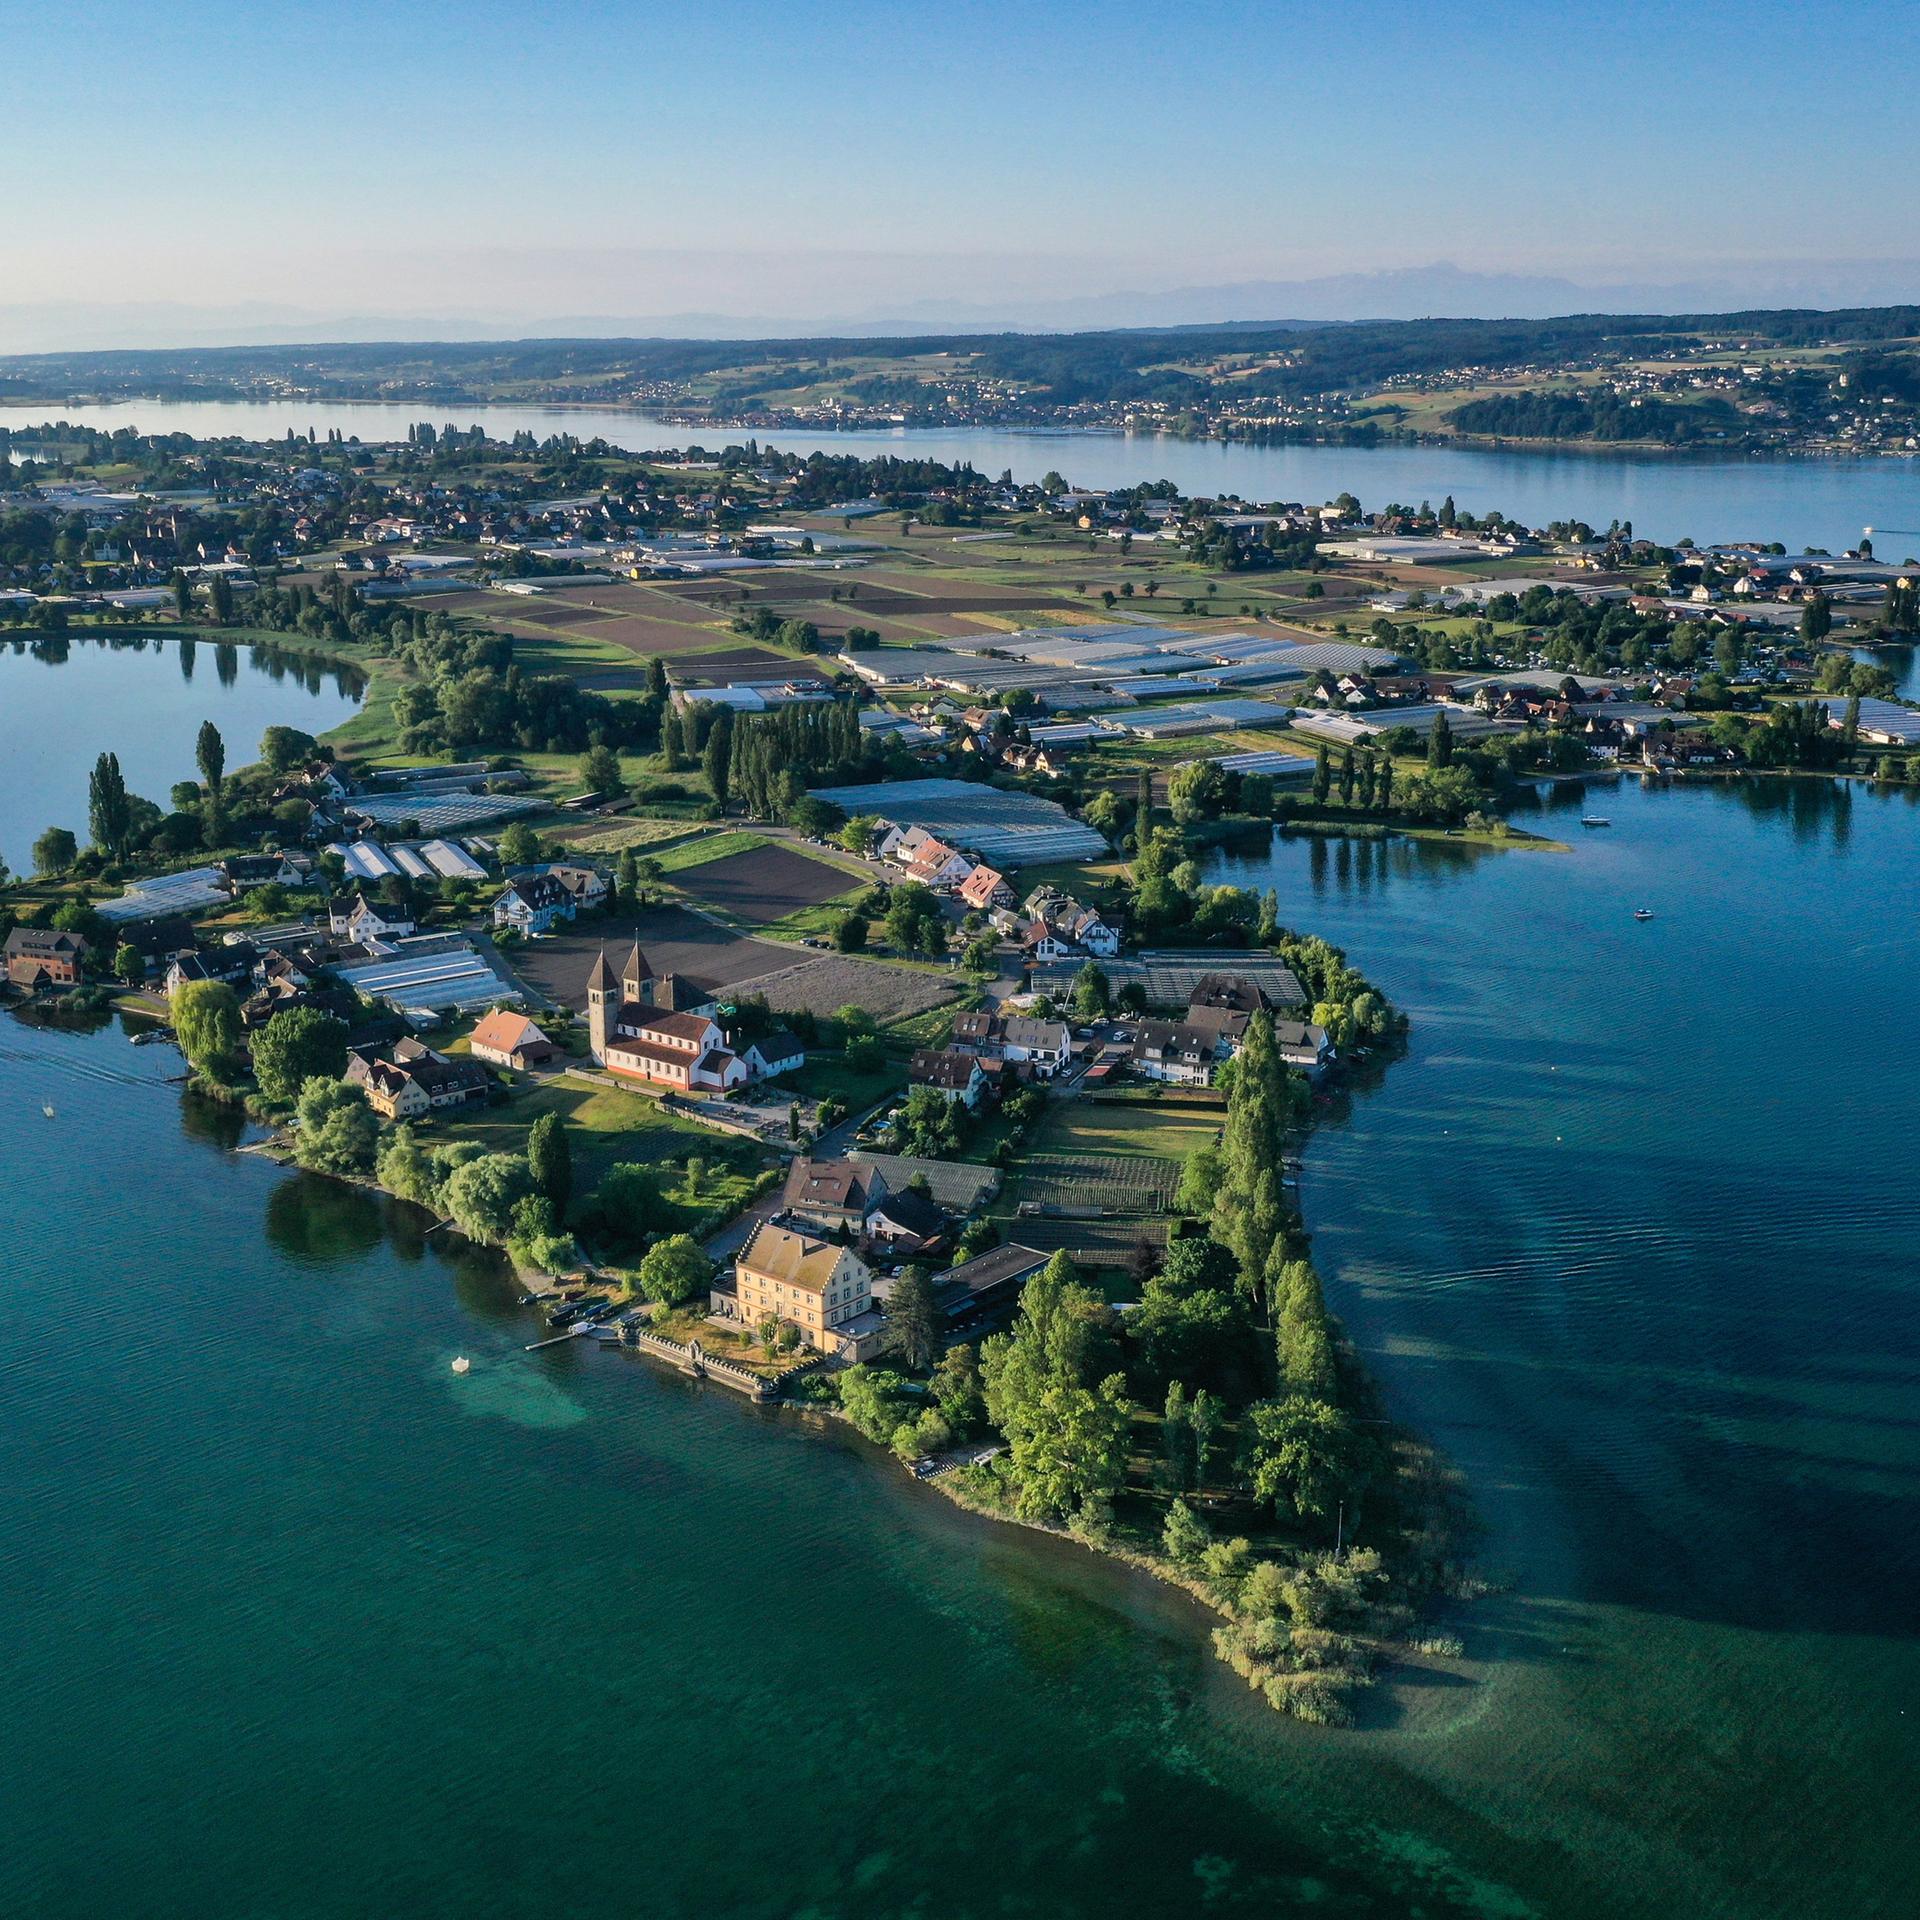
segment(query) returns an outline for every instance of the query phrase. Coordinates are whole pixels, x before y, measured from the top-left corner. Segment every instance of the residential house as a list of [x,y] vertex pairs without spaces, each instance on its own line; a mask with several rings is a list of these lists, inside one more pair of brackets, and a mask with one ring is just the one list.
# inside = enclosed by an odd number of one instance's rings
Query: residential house
[[558,879],[545,872],[522,876],[511,883],[494,901],[492,910],[493,926],[527,936],[548,931],[556,921],[573,919],[578,909],[578,903],[573,893]]
[[522,1014],[508,1009],[497,1009],[485,1016],[474,1029],[469,1044],[473,1056],[520,1072],[554,1058],[559,1049],[534,1021]]
[[909,1087],[929,1087],[950,1101],[958,1100],[971,1109],[977,1107],[987,1086],[980,1059],[964,1051],[949,1048],[944,1050],[920,1049],[912,1056],[909,1072]]
[[1210,1083],[1217,1054],[1216,1035],[1201,1027],[1183,1023],[1148,1021],[1140,1024],[1135,1038],[1133,1060],[1135,1070],[1142,1078],[1174,1084],[1204,1086]]
[[883,856],[904,869],[909,877],[936,889],[955,887],[965,880],[975,863],[966,856],[922,828],[911,827],[882,835]]
[[1275,1042],[1282,1061],[1289,1067],[1316,1077],[1334,1062],[1335,1051],[1324,1028],[1314,1024],[1276,1018],[1273,1023]]
[[1205,974],[1195,983],[1188,996],[1189,1009],[1205,1008],[1237,1012],[1249,1016],[1257,1011],[1270,1010],[1271,1004],[1261,987],[1249,976],[1222,972]]
[[983,864],[978,864],[964,879],[957,890],[960,901],[970,910],[986,913],[999,906],[1010,905],[1014,898],[1012,890],[1002,874]]
[[1004,1016],[985,1012],[962,1013],[955,1018],[951,1048],[974,1054],[984,1066],[1013,1065],[1036,1077],[1051,1078],[1070,1062],[1072,1054],[1072,1035],[1065,1023],[1020,1016]]
[[808,1345],[821,1352],[848,1360],[864,1359],[884,1342],[884,1322],[873,1308],[869,1268],[851,1249],[800,1231],[765,1222],[757,1226],[735,1261],[737,1311],[747,1326],[756,1326],[769,1315],[797,1328]]
[[264,885],[274,884],[286,887],[300,887],[306,884],[310,870],[309,863],[281,853],[233,856],[216,863],[235,894]]
[[742,1054],[752,1079],[761,1081],[803,1067],[807,1058],[805,1045],[791,1032],[780,1030],[751,1041]]
[[554,863],[540,870],[545,877],[554,881],[564,888],[574,901],[577,910],[595,910],[603,906],[608,899],[611,889],[608,877],[597,868],[587,865]]
[[791,1165],[782,1196],[783,1213],[824,1232],[841,1231],[856,1237],[863,1234],[868,1211],[888,1194],[887,1182],[875,1169],[845,1160],[832,1161],[797,1158]]
[[412,1120],[437,1110],[461,1107],[487,1098],[491,1083],[483,1066],[473,1060],[451,1060],[409,1037],[385,1050],[369,1047],[350,1050],[345,1076],[348,1084],[362,1087],[373,1110],[387,1120]]
[[327,903],[329,932],[363,945],[413,934],[416,922],[404,908],[377,906],[361,892],[336,896]]
[[80,982],[82,964],[89,945],[79,934],[59,930],[16,927],[8,935],[4,951],[9,985],[31,992],[77,986]]
[[927,1195],[910,1187],[886,1193],[869,1210],[865,1225],[867,1237],[875,1248],[883,1247],[895,1255],[915,1256],[937,1245],[951,1228],[951,1218]]
[[249,942],[208,948],[186,948],[171,956],[164,974],[164,990],[170,999],[185,985],[205,981],[216,981],[240,989],[253,983],[260,956]]

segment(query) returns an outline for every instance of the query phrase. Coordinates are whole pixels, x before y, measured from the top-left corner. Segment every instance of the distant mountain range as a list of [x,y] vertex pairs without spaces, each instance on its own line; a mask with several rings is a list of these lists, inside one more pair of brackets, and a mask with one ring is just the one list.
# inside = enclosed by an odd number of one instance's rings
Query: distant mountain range
[[1476,272],[1444,263],[1388,271],[1069,296],[978,301],[935,298],[828,314],[682,312],[613,315],[488,309],[372,313],[260,303],[227,306],[158,302],[76,302],[0,304],[0,354],[69,353],[134,348],[543,339],[845,339],[976,333],[1104,331],[1116,329],[1261,325],[1270,327],[1431,318],[1533,319],[1572,314],[1698,313],[1760,308],[1849,308],[1920,301],[1920,261],[1786,263],[1713,271],[1685,281],[1584,283],[1562,277]]

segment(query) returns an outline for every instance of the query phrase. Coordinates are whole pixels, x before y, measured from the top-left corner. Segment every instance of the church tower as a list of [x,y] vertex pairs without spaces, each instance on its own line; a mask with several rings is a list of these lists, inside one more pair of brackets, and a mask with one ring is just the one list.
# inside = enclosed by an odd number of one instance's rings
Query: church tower
[[603,948],[587,981],[587,1012],[591,1058],[597,1065],[604,1065],[614,1000],[619,990]]
[[655,981],[653,971],[636,938],[622,970],[621,986],[626,1001],[632,1004],[650,1006],[655,1004]]

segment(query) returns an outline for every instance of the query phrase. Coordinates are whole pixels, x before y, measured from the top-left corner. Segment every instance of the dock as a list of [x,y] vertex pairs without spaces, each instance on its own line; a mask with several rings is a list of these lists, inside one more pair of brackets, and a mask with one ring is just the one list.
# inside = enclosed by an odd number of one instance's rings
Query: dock
[[586,1323],[579,1323],[560,1332],[527,1344],[524,1351],[532,1352],[556,1346],[578,1338],[589,1332],[591,1327]]

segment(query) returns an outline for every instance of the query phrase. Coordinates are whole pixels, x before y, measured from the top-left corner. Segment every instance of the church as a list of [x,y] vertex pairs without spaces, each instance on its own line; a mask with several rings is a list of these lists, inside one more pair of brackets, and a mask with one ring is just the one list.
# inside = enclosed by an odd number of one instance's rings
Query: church
[[743,1086],[751,1076],[748,1064],[732,1051],[724,1031],[708,1010],[675,1006],[688,998],[686,983],[671,975],[656,976],[636,941],[617,979],[602,949],[587,982],[587,1012],[591,1057],[609,1073],[670,1091],[720,1093]]

